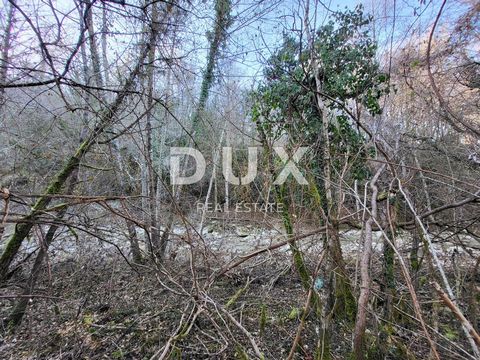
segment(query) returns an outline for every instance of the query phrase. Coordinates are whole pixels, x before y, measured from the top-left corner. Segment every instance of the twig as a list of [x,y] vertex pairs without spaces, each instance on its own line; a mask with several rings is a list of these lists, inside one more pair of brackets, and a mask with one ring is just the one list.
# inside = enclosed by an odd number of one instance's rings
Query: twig
[[259,359],[264,359],[264,356],[261,352],[252,335],[239,322],[223,307],[218,305],[216,305],[220,310],[223,313],[229,318],[232,323],[240,329],[249,340],[253,348],[256,355]]
[[480,346],[480,336],[473,327],[472,325],[465,317],[456,305],[452,301],[444,291],[443,291],[438,283],[434,281],[432,284],[438,293],[440,297],[446,306],[452,311],[455,316],[461,323],[464,328],[466,328],[476,343]]
[[67,300],[67,299],[60,297],[52,296],[37,294],[29,294],[27,295],[23,294],[20,294],[16,295],[0,295],[0,299],[7,299],[26,298],[43,298],[48,299],[63,300]]

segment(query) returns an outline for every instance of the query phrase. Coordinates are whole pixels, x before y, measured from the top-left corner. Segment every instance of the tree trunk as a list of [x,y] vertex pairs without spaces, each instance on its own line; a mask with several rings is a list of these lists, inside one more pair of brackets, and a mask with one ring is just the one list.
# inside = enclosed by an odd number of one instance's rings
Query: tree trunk
[[134,68],[129,75],[123,87],[119,92],[111,105],[103,109],[99,116],[100,119],[94,129],[90,133],[84,142],[82,142],[73,155],[67,161],[63,167],[52,180],[33,206],[29,214],[23,217],[16,226],[14,232],[8,241],[6,246],[0,258],[0,283],[6,279],[10,265],[14,259],[22,243],[29,233],[35,223],[36,219],[46,208],[51,201],[51,196],[59,193],[68,178],[78,166],[82,158],[92,147],[95,143],[98,137],[115,121],[116,115],[133,86],[142,68],[146,58],[157,37],[157,33],[152,26],[150,39],[144,48]]
[[[6,84],[8,67],[9,63],[9,59],[11,44],[15,11],[15,7],[10,4],[6,21],[5,29],[2,44],[0,64],[0,84]],[[3,112],[5,103],[5,88],[0,86],[0,118],[4,117],[3,116]]]
[[[98,88],[97,93],[97,97],[103,103],[107,104],[107,97],[101,90],[104,86],[104,79],[102,75],[100,57],[95,35],[93,17],[92,13],[93,9],[89,0],[86,1],[88,10],[86,18],[86,25],[88,29],[89,39],[89,45],[92,62],[93,73],[93,77]],[[123,166],[117,139],[113,139],[109,144],[118,169],[116,176],[119,187],[122,194],[131,195],[130,187],[125,182],[121,174]],[[132,256],[135,262],[141,263],[142,259],[137,237],[135,224],[131,221],[125,218],[126,227],[127,227]],[[102,48],[103,52],[102,57],[105,69],[108,64],[108,58],[106,52],[106,11],[105,4],[103,4],[102,13]],[[84,77],[88,83],[88,67],[85,62],[84,71]],[[154,15],[156,4],[152,9],[152,22],[156,21]],[[149,109],[152,107],[150,97]],[[92,98],[87,94],[87,100]]]
[[[206,69],[203,75],[199,101],[195,110],[192,120],[192,139],[190,139],[190,144],[198,134],[200,120],[203,113],[215,78],[214,73],[220,52],[220,47],[226,43],[227,31],[231,24],[231,0],[216,0],[215,5],[216,12],[213,33],[213,37],[210,43]],[[163,256],[167,245],[174,220],[173,210],[176,204],[172,204],[172,209],[168,217],[160,242]],[[181,185],[173,188],[172,202],[178,201],[181,197]],[[188,164],[188,158],[185,163]],[[187,168],[185,164],[184,169]]]
[[[11,331],[20,324],[28,306],[30,299],[27,295],[32,295],[44,260],[47,255],[49,247],[53,241],[56,232],[61,225],[55,224],[49,226],[49,228],[45,237],[43,240],[43,246],[40,246],[39,252],[36,258],[29,277],[25,285],[20,297],[17,301],[7,320],[7,328]],[[78,168],[76,168],[71,175],[66,193],[70,195],[72,194],[78,180]],[[61,221],[68,208],[65,207],[57,213],[56,220]]]
[[[147,103],[146,126],[146,162],[148,190],[148,205],[150,238],[153,248],[154,253],[158,256],[164,256],[161,252],[159,225],[157,223],[157,204],[156,200],[157,188],[157,173],[155,167],[154,151],[152,143],[153,143],[153,132],[152,128],[153,114],[153,100],[154,66],[156,46],[152,46],[148,55],[147,80]],[[158,6],[155,2],[152,6],[152,12],[151,16],[154,23],[158,22]]]
[[365,357],[365,353],[364,338],[366,325],[368,301],[369,299],[371,281],[370,276],[370,260],[372,252],[372,226],[377,216],[377,198],[378,190],[376,183],[385,166],[383,164],[377,171],[371,182],[370,187],[372,191],[371,200],[371,214],[365,225],[365,230],[363,251],[360,266],[360,274],[361,278],[360,291],[360,295],[358,301],[358,305],[354,335],[354,352],[356,360],[363,360]]
[[[393,306],[396,291],[395,284],[395,267],[394,250],[384,237],[383,246],[383,256],[384,276],[383,283],[381,290],[385,293],[384,318],[388,321],[392,320]],[[387,224],[388,228],[387,233],[393,244],[395,245],[396,230],[397,214],[397,207],[396,198],[387,198]]]
[[[323,154],[323,159],[324,187],[326,203],[324,213],[325,219],[327,226],[327,245],[331,260],[329,273],[332,278],[329,282],[331,284],[330,289],[330,298],[329,302],[330,306],[334,306],[333,311],[337,318],[344,318],[353,321],[355,317],[355,300],[348,279],[340,241],[337,215],[334,209],[335,201],[332,188],[331,159],[329,133],[329,110],[327,105],[320,95],[322,91],[322,82],[319,76],[319,65],[317,61],[313,61],[315,75],[316,97],[317,106],[322,118]],[[339,203],[337,208],[340,208]],[[341,199],[336,200],[341,201]]]
[[405,200],[415,219],[415,221],[421,230],[428,246],[428,250],[432,257],[433,263],[436,269],[439,273],[444,286],[446,290],[447,299],[455,306],[459,316],[463,317],[467,322],[461,321],[463,331],[470,344],[473,353],[476,358],[480,358],[479,344],[476,343],[476,338],[472,335],[470,331],[472,327],[470,323],[465,318],[463,314],[457,305],[453,291],[450,285],[443,266],[433,245],[430,235],[417,213],[412,203],[410,198],[404,190],[400,181],[398,181],[399,189]]
[[192,122],[194,131],[198,130],[197,127],[207,102],[211,88],[215,79],[214,72],[219,55],[221,46],[223,46],[226,40],[227,35],[227,31],[231,24],[231,18],[230,14],[231,10],[231,0],[215,0],[215,9],[216,13],[215,18],[215,23],[213,31],[213,37],[210,42],[209,51],[207,58],[207,65],[203,76],[199,100]]

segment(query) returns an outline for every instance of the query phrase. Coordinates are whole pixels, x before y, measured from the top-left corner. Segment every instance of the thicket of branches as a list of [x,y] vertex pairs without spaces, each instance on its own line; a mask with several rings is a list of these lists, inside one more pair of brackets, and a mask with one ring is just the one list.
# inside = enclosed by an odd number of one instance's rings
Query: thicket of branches
[[[480,5],[473,1],[412,2],[406,5],[376,0],[373,8],[335,9],[319,1],[208,2],[87,0],[65,2],[8,0],[1,9],[0,106],[0,290],[2,343],[0,349],[5,358],[218,358],[359,359],[479,359],[480,141],[480,65],[478,56]],[[190,185],[172,185],[170,148],[187,146],[203,153],[207,171],[201,181]],[[233,172],[240,178],[238,186],[224,179],[226,154],[222,147],[233,147]],[[295,163],[307,183],[301,185],[292,174],[282,183],[275,181],[288,162]],[[280,211],[242,214],[235,210],[239,204],[274,205]],[[253,182],[246,181],[253,146],[258,149],[258,167]],[[195,162],[183,159],[179,175],[188,176],[195,172]],[[205,211],[211,203],[216,211]]]

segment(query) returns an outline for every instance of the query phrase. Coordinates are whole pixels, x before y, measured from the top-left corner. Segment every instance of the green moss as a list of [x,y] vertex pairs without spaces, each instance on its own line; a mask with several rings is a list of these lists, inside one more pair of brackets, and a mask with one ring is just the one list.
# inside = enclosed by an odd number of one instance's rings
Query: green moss
[[260,332],[260,336],[263,336],[267,323],[267,308],[266,304],[263,303],[261,306],[260,312],[259,327]]
[[[336,272],[335,275],[335,301],[336,305],[334,309],[335,316],[340,319],[346,319],[352,322],[355,320],[356,312],[356,302],[349,285],[345,278],[345,274]],[[319,191],[311,175],[309,179],[310,194],[316,207],[320,210],[322,209],[322,199]],[[331,249],[333,261],[337,264],[343,264],[343,258],[340,245],[338,241],[332,238],[333,245]],[[335,224],[334,231],[338,233],[338,224]]]
[[182,353],[180,348],[176,346],[173,346],[172,350],[169,356],[169,359],[175,360],[179,360],[182,359]]
[[[301,251],[294,242],[290,242],[289,247],[292,252],[293,260],[295,267],[299,275],[303,288],[308,291],[310,288],[311,282],[309,273],[304,261],[302,252]],[[286,190],[284,184],[276,191],[277,203],[282,205],[282,218],[285,230],[288,238],[292,238],[294,234],[293,229],[291,218],[288,207],[288,205],[285,200],[285,192]]]
[[236,350],[234,355],[235,357],[235,359],[242,360],[248,360],[249,358],[247,354],[243,348],[239,345],[237,345]]
[[215,5],[216,16],[215,17],[215,25],[212,33],[208,35],[210,41],[210,45],[207,60],[207,65],[203,77],[201,86],[199,102],[195,113],[193,117],[193,131],[199,131],[198,126],[200,122],[201,116],[206,106],[210,91],[215,79],[215,66],[219,56],[220,50],[227,38],[227,31],[232,23],[231,12],[231,0],[216,0]]
[[113,359],[123,359],[125,355],[124,354],[122,350],[120,349],[118,349],[113,352],[112,353],[111,355]]
[[236,303],[236,302],[241,295],[247,291],[249,284],[248,282],[244,287],[239,289],[228,301],[225,306],[226,310],[227,309]]
[[352,324],[355,320],[357,308],[355,299],[351,291],[350,285],[342,274],[336,272],[334,276],[335,276],[335,285],[334,289],[335,301],[335,306],[333,310],[334,317],[339,320],[345,320]]
[[184,339],[188,336],[189,332],[189,324],[187,323],[185,324],[184,324],[182,328],[178,334],[178,335],[175,336],[175,341],[179,341]]
[[451,341],[456,341],[459,339],[459,335],[457,330],[453,329],[452,327],[447,324],[441,326],[445,337]]
[[79,164],[80,160],[93,144],[91,140],[82,143],[79,147],[76,152],[58,174],[57,174],[44,193],[37,201],[32,208],[30,213],[22,219],[23,221],[16,226],[14,232],[10,238],[0,258],[0,283],[6,280],[9,268],[11,263],[15,257],[22,243],[29,233],[35,222],[36,217],[46,208],[52,199],[49,195],[58,194],[68,178]]
[[326,330],[322,329],[319,339],[317,343],[317,346],[315,350],[314,357],[315,360],[329,360],[332,358],[330,352],[330,336]]
[[82,321],[85,326],[89,327],[94,322],[94,318],[92,314],[85,314]]
[[290,320],[293,320],[298,319],[301,313],[301,310],[299,308],[295,307],[293,307],[290,312],[288,316],[289,321]]

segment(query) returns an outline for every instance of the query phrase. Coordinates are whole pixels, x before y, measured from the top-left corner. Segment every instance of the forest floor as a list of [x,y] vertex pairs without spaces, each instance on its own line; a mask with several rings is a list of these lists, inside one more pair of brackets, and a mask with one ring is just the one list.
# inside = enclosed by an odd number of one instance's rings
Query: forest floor
[[[287,251],[263,254],[222,276],[212,283],[207,281],[209,276],[225,262],[226,250],[222,244],[233,244],[231,240],[217,243],[216,253],[206,253],[198,247],[197,261],[194,265],[196,282],[192,281],[192,263],[182,255],[169,259],[159,271],[146,265],[130,267],[114,248],[102,248],[88,247],[89,256],[57,259],[51,258],[47,269],[41,276],[23,323],[14,334],[7,334],[0,338],[0,359],[150,359],[178,330],[179,324],[195,311],[193,293],[208,300],[187,335],[178,338],[173,342],[171,359],[242,359],[254,356],[250,341],[243,330],[232,323],[221,310],[226,308],[251,336],[267,359],[286,359],[302,316],[306,293],[301,286]],[[415,358],[422,359],[428,357],[428,347],[414,318],[404,313],[412,314],[411,305],[399,271],[398,276],[398,318],[391,326],[388,338],[381,338],[379,326],[371,325],[379,332],[367,334],[371,348],[383,348],[391,359]],[[418,273],[415,278],[421,303],[427,318],[435,311],[442,324],[435,336],[444,359],[458,359],[463,350],[461,331],[452,316],[442,307],[435,308],[431,292],[424,285],[428,280],[424,273]],[[347,358],[351,348],[353,326],[345,321],[333,319],[333,327],[331,353],[337,359]],[[295,359],[313,359],[320,328],[319,322],[311,312],[307,318]],[[443,260],[450,274],[462,273],[462,283],[457,284],[463,292],[467,287],[471,258],[455,249]],[[381,257],[378,253],[373,259],[373,282],[372,308],[382,308]],[[249,228],[242,225],[232,229],[239,239],[248,240],[253,248],[270,243],[273,238],[255,243],[252,239],[263,238],[272,229],[258,229],[245,233]],[[0,316],[5,319],[15,301],[7,295],[17,293],[21,288],[14,285],[0,290]],[[355,250],[358,245],[345,246],[348,270],[354,283],[357,275]],[[306,257],[307,264],[313,270],[318,253],[312,237]],[[213,238],[221,235],[216,225],[206,230]],[[375,323],[382,315],[370,313],[370,322]],[[20,271],[14,282],[21,285],[22,276]],[[240,289],[244,289],[235,301],[231,301]],[[451,260],[451,256],[457,256],[457,262]],[[320,273],[320,277],[326,278],[328,274]],[[179,246],[174,254],[182,252]],[[408,248],[403,253],[408,257]]]

